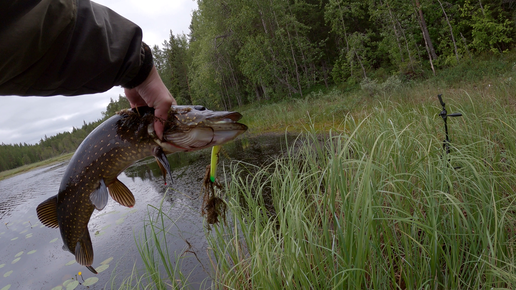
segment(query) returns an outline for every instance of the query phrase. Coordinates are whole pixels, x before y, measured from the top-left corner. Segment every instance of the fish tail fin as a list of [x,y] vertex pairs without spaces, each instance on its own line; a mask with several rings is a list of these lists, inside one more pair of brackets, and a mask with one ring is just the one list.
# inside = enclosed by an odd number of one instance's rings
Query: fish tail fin
[[95,274],[97,274],[96,270],[91,266],[93,262],[94,257],[92,244],[89,232],[90,231],[86,230],[83,235],[78,241],[75,248],[75,253],[76,261],[80,264],[87,267],[89,270]]
[[48,227],[53,228],[57,228],[59,227],[58,223],[57,214],[57,195],[54,196],[49,198],[38,205],[37,210],[36,208],[38,218],[42,224]]

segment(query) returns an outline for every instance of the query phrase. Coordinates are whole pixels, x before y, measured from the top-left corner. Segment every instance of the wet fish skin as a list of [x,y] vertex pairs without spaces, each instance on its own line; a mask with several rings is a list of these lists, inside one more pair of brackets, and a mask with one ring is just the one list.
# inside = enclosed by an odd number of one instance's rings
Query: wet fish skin
[[170,171],[166,154],[182,151],[187,152],[223,144],[235,138],[247,130],[246,126],[237,122],[242,116],[236,112],[223,112],[211,111],[201,106],[172,106],[164,123],[163,141],[155,137],[153,125],[155,118],[153,108],[145,107],[122,111],[104,122],[91,132],[80,145],[71,159],[62,179],[58,194],[42,202],[37,208],[37,216],[43,224],[52,228],[59,228],[64,245],[63,249],[74,254],[78,263],[85,266],[94,273],[96,272],[92,265],[94,257],[90,234],[87,226],[94,209],[102,210],[106,204],[109,196],[122,205],[132,207],[135,203],[134,196],[126,186],[117,179],[118,175],[129,166],[140,159],[155,155],[164,177]]

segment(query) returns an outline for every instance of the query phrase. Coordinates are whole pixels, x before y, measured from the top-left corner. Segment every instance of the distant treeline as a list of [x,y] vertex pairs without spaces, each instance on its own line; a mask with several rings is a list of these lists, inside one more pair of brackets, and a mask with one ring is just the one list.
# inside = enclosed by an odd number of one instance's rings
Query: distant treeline
[[157,66],[168,87],[180,104],[194,103],[209,105],[215,108],[229,108],[262,100],[280,100],[285,98],[301,96],[309,90],[335,84],[343,90],[371,80],[384,81],[392,77],[403,82],[434,75],[441,69],[467,62],[482,54],[502,54],[514,46],[515,38],[516,0],[256,0],[198,0],[198,10],[193,12],[190,35],[171,35],[161,48],[157,46],[153,47]]
[[80,128],[73,128],[72,132],[68,132],[60,133],[54,136],[42,138],[37,144],[1,144],[0,147],[0,171],[11,169],[24,165],[40,161],[66,153],[74,152],[85,137],[102,122],[122,109],[131,107],[125,97],[119,96],[118,100],[111,100],[107,107],[105,112],[102,112],[102,118],[97,121],[89,123],[84,122],[84,125]]

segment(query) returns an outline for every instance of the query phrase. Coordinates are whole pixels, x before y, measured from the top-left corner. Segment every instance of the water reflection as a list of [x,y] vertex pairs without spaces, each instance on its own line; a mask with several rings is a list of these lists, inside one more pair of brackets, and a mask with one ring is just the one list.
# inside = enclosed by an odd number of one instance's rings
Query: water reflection
[[[238,160],[257,165],[262,165],[277,157],[278,153],[284,151],[284,149],[296,139],[295,135],[287,135],[269,134],[257,137],[249,138],[244,135],[243,137],[223,146],[224,154],[221,155],[221,161],[228,158]],[[210,159],[211,150],[204,150],[187,153],[178,153],[167,156],[174,175],[180,178],[185,176],[188,167],[201,160],[205,161]],[[162,174],[156,161],[151,157],[138,162],[133,166],[125,170],[125,174],[129,177],[133,178],[137,177],[143,180],[158,180],[163,181]],[[204,170],[199,172],[204,175]]]

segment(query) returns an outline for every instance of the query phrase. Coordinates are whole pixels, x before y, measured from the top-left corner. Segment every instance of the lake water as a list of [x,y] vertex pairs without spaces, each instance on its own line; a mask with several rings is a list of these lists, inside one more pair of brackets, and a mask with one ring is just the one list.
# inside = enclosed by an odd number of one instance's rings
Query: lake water
[[[143,237],[144,220],[157,219],[156,207],[161,207],[170,219],[167,223],[168,229],[167,242],[172,261],[179,261],[182,273],[189,276],[189,289],[200,289],[209,288],[211,281],[209,250],[205,237],[206,223],[200,213],[202,204],[201,187],[206,167],[210,161],[210,149],[186,154],[174,154],[169,156],[169,161],[172,167],[174,182],[166,187],[155,160],[149,158],[139,162],[130,167],[119,176],[119,180],[132,191],[136,199],[136,205],[132,208],[126,208],[109,199],[107,206],[101,211],[94,212],[88,225],[95,255],[93,266],[100,274],[95,275],[84,267],[76,263],[73,254],[62,250],[62,241],[58,229],[47,228],[39,222],[35,210],[38,204],[57,193],[67,162],[38,169],[0,181],[0,290],[17,289],[117,289],[120,284],[135,271],[140,275],[144,273],[144,266],[135,241]],[[221,155],[221,161],[227,164],[232,160],[240,160],[255,164],[266,162],[278,154],[285,146],[285,136],[272,135],[250,138],[245,136],[223,147],[226,153]],[[218,173],[222,173],[220,163]],[[78,272],[82,272],[82,276],[78,276]]]

